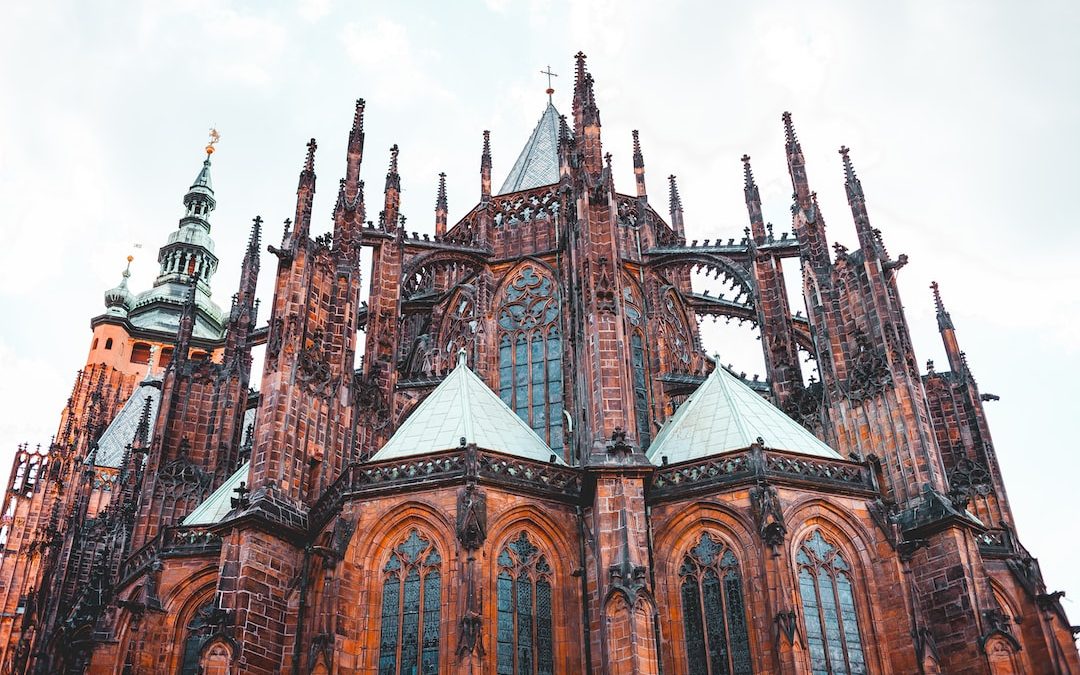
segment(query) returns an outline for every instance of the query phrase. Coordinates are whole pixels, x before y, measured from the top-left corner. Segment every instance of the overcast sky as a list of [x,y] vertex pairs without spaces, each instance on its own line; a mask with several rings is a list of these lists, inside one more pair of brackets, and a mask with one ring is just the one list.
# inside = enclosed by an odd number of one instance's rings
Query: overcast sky
[[[355,98],[367,98],[367,144],[364,170],[368,203],[379,202],[390,144],[398,142],[407,229],[432,232],[437,173],[447,171],[452,223],[478,200],[481,132],[492,129],[495,183],[499,186],[544,107],[544,66],[555,70],[555,105],[569,114],[574,52],[586,51],[619,190],[633,193],[630,129],[640,129],[653,205],[666,213],[666,175],[678,174],[689,238],[740,237],[746,224],[739,156],[750,153],[769,220],[788,230],[790,195],[779,115],[791,109],[832,240],[856,245],[836,148],[847,143],[866,192],[870,216],[893,256],[910,255],[899,281],[919,356],[945,366],[927,285],[937,279],[981,389],[1002,397],[986,407],[1023,541],[1040,560],[1050,589],[1066,589],[1065,608],[1080,621],[1080,556],[1075,515],[1080,411],[1080,280],[1075,205],[1080,109],[1080,3],[961,3],[582,2],[373,3],[326,0],[248,4],[225,1],[37,2],[7,4],[0,34],[0,475],[5,475],[16,443],[47,443],[90,342],[89,318],[103,311],[102,292],[119,282],[125,255],[136,254],[131,289],[144,290],[156,275],[156,251],[182,214],[181,197],[198,170],[209,126],[223,135],[212,169],[219,207],[212,219],[221,267],[213,282],[217,302],[228,307],[251,217],[262,214],[272,243],[293,211],[296,181],[308,137],[319,140],[314,231],[328,229]],[[274,258],[264,256],[261,292],[268,301]]]

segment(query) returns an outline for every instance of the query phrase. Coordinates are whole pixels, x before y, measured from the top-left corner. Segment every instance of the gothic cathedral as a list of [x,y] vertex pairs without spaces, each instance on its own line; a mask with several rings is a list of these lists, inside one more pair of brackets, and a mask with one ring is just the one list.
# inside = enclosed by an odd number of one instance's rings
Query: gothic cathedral
[[[432,233],[409,233],[401,210],[397,147],[392,148],[381,204],[368,209],[360,176],[364,149],[364,101],[357,101],[330,234],[311,235],[316,143],[308,143],[293,217],[269,251],[277,261],[268,321],[257,321],[262,221],[255,217],[236,294],[225,312],[210,297],[218,262],[210,234],[215,201],[209,153],[184,200],[184,215],[159,251],[160,272],[151,289],[135,294],[124,279],[105,294],[106,312],[94,318],[90,350],[48,448],[19,447],[5,495],[0,568],[0,665],[3,673],[213,674],[318,673],[549,675],[557,674],[1080,674],[1075,631],[1015,530],[979,392],[936,286],[932,293],[950,368],[920,372],[895,280],[907,258],[888,255],[846,147],[840,161],[859,246],[830,245],[791,115],[783,114],[784,145],[793,191],[791,232],[776,236],[765,222],[749,157],[743,156],[748,226],[742,239],[688,241],[674,176],[663,216],[648,189],[641,141],[633,132],[634,194],[616,193],[591,77],[579,52],[570,118],[549,103],[507,178],[493,191],[490,140],[484,131],[479,202],[455,224],[448,222],[445,180],[440,180]],[[703,353],[698,319],[728,316],[757,326],[768,379],[751,381]],[[800,264],[806,313],[793,313],[785,286],[783,260]],[[367,302],[361,300],[361,251],[372,256]],[[723,296],[694,289],[702,273],[726,285]],[[251,379],[254,347],[265,349],[262,373]]]

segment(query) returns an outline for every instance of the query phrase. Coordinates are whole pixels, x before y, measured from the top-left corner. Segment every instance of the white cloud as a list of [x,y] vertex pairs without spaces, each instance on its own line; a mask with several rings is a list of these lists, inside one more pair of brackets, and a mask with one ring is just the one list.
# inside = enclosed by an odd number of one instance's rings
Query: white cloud
[[311,22],[315,22],[329,14],[332,8],[332,0],[300,0],[298,4],[297,11],[300,16],[307,21]]

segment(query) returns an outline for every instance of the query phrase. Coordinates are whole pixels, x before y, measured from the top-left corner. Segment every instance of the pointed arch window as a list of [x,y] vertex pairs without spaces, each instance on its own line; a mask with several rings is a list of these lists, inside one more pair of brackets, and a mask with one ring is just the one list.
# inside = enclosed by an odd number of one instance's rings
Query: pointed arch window
[[414,529],[394,550],[384,568],[379,666],[379,675],[436,675],[439,671],[439,655],[441,592],[441,557],[429,540]]
[[197,610],[187,625],[180,672],[181,675],[199,675],[202,671],[201,659],[203,648],[217,631],[220,618],[213,597]]
[[752,673],[745,606],[737,558],[732,551],[709,533],[703,532],[697,544],[686,553],[679,571],[688,665],[690,675],[748,675]]
[[561,337],[559,329],[560,309],[557,290],[552,279],[530,264],[517,272],[507,287],[497,313],[499,329],[499,395],[558,455],[563,456],[563,385]]
[[623,307],[630,334],[631,373],[637,436],[641,448],[647,448],[651,440],[651,433],[645,341],[642,331],[643,315],[639,301],[629,286],[624,286],[623,291]]
[[546,558],[523,531],[519,537],[506,545],[497,558],[498,574],[496,580],[497,610],[497,633],[496,638],[497,660],[496,675],[553,675],[554,669],[552,619],[552,570]]
[[801,546],[796,558],[807,639],[813,675],[862,675],[868,673],[861,641],[850,567],[836,547],[825,539],[819,531],[814,531]]

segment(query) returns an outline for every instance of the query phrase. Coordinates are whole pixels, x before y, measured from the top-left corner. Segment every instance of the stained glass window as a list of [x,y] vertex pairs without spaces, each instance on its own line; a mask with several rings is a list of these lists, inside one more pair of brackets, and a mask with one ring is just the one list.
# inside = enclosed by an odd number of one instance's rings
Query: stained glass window
[[685,556],[679,571],[688,665],[690,675],[748,675],[752,673],[745,607],[737,559],[732,551],[709,533],[702,533],[700,540]]
[[496,675],[553,675],[554,669],[552,623],[552,570],[546,558],[523,531],[519,536],[504,547],[497,559],[496,600],[497,627],[496,632]]
[[553,280],[533,266],[526,266],[517,273],[505,291],[503,301],[498,311],[499,337],[499,392],[501,399],[535,430],[559,456],[563,456],[563,378],[558,295]]
[[414,529],[394,550],[384,568],[379,663],[379,675],[434,675],[439,672],[439,651],[441,595],[440,556],[430,542]]
[[181,675],[197,675],[201,673],[200,658],[202,649],[213,633],[215,627],[212,621],[215,608],[214,600],[212,599],[197,610],[187,626],[187,634],[184,642],[183,655],[180,671]]
[[648,447],[650,443],[650,428],[648,398],[645,369],[645,359],[644,342],[640,332],[634,331],[631,337],[631,361],[632,371],[635,415],[638,440],[643,449]]
[[811,667],[814,675],[863,675],[867,670],[860,635],[849,566],[835,546],[825,540],[819,531],[815,531],[801,546],[796,558]]

